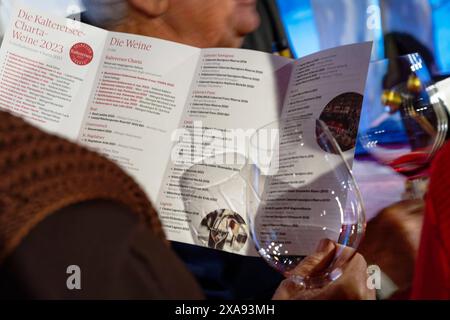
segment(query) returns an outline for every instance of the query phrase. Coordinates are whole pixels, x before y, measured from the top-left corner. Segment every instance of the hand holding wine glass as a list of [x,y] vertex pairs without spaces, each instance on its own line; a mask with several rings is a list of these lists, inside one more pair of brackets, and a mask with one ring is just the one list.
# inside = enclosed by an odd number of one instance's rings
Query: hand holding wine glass
[[367,286],[367,264],[363,257],[359,254],[353,255],[342,268],[337,271],[341,274],[336,281],[322,287],[309,289],[302,286],[296,279],[310,278],[319,273],[323,272],[329,265],[333,259],[336,253],[336,244],[329,240],[325,239],[320,242],[316,252],[307,257],[293,270],[289,274],[288,278],[281,283],[274,295],[272,299],[279,300],[309,300],[313,299],[317,300],[346,300],[371,300],[375,299],[375,291]]

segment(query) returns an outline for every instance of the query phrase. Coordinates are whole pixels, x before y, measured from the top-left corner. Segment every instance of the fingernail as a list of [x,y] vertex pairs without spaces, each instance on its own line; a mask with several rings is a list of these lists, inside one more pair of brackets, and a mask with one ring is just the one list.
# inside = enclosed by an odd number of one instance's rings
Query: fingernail
[[321,239],[316,249],[316,252],[321,252],[325,251],[328,246],[330,240],[326,239]]

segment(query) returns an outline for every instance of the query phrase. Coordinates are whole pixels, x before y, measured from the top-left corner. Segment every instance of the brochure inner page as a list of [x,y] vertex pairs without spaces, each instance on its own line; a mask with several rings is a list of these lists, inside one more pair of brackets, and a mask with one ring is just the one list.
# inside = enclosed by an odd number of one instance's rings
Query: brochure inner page
[[200,55],[200,49],[162,40],[123,33],[108,33],[104,55],[101,58],[100,66],[79,138],[80,142],[106,156],[117,163],[136,179],[144,188],[152,201],[156,201],[171,149],[171,136],[179,124]]
[[[170,160],[161,190],[158,205],[159,214],[169,240],[201,245],[240,254],[255,254],[249,238],[245,204],[245,186],[239,178],[239,170],[244,170],[246,163],[246,142],[256,129],[278,119],[281,109],[292,62],[288,59],[254,51],[235,49],[204,49],[196,72],[196,76],[175,140]],[[213,155],[223,155],[216,158],[212,166],[201,166],[198,162],[207,159]],[[214,229],[223,236],[220,243],[215,242],[211,230],[215,224]],[[199,183],[205,190],[188,187],[193,183]],[[233,232],[228,232],[227,226],[233,221]]]
[[[285,247],[283,251],[295,256],[306,256],[313,252],[321,239],[327,238],[337,241],[344,227],[350,227],[358,221],[347,221],[345,210],[357,210],[346,201],[350,196],[347,192],[357,192],[346,183],[350,177],[349,170],[342,159],[346,158],[351,167],[356,140],[371,49],[371,42],[327,50],[295,61],[280,124],[279,140],[273,158],[265,185],[262,201],[265,205],[257,212],[256,233],[262,243],[270,243],[270,239],[275,239]],[[340,148],[335,148],[334,140]]]

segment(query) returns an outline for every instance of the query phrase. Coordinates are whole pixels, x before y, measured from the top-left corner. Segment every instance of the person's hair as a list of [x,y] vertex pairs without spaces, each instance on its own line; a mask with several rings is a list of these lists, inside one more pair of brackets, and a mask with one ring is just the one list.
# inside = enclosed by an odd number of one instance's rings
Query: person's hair
[[86,22],[92,25],[103,28],[108,28],[117,25],[124,19],[125,19],[128,13],[128,4],[127,0],[82,0],[84,6],[86,10],[83,16]]

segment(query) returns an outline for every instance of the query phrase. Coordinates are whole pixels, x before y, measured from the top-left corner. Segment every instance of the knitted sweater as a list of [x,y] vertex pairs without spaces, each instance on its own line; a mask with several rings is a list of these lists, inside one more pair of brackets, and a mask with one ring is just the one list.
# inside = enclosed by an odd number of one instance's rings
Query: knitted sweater
[[125,173],[115,164],[95,153],[61,138],[46,133],[30,125],[24,121],[5,112],[0,112],[0,263],[14,251],[28,233],[44,219],[53,213],[68,206],[78,203],[91,200],[107,200],[120,203],[139,216],[141,221],[162,240],[164,235],[158,216],[142,189]]

